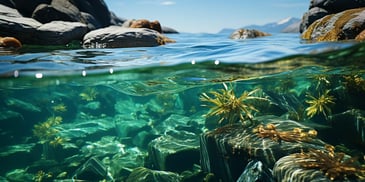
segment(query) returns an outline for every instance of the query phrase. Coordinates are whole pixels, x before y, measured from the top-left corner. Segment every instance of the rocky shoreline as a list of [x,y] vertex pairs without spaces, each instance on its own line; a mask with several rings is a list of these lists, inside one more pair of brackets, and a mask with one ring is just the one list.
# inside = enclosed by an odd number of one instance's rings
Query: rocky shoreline
[[[171,28],[161,26],[158,21],[154,22],[146,22],[147,25],[159,24],[161,31],[150,31],[151,27],[139,25],[136,19],[130,22],[137,22],[131,25],[132,30],[122,24],[128,21],[115,16],[114,13],[110,12],[103,0],[76,1],[48,0],[40,0],[38,1],[4,1],[0,2],[0,36],[5,37],[13,37],[23,44],[40,45],[65,45],[74,41],[85,42],[90,42],[90,35],[95,35],[95,31],[102,31],[99,29],[108,28],[114,32],[119,32],[116,34],[108,33],[108,40],[104,37],[100,43],[108,47],[151,46],[162,45],[168,42],[173,42],[166,37],[163,33],[179,33]],[[120,34],[119,29],[125,32],[123,35],[129,43],[124,44],[118,43]],[[3,47],[12,47],[8,44],[2,44]],[[84,38],[87,33],[92,33],[87,36],[88,41]],[[93,40],[101,41],[97,36]],[[140,30],[147,27],[150,30]],[[137,36],[142,35],[142,38]]]
[[[21,1],[17,0],[5,0],[0,3],[0,37],[10,37],[18,41],[11,41],[9,38],[6,42],[0,40],[0,47],[10,47],[19,48],[22,44],[37,45],[66,45],[72,42],[78,41],[85,48],[93,48],[97,47],[102,48],[131,47],[145,47],[163,45],[174,41],[165,36],[166,33],[177,33],[179,32],[169,27],[161,26],[158,21],[138,20],[128,20],[117,17],[114,13],[110,11],[103,0],[72,1],[52,0]],[[304,40],[317,41],[333,41],[350,40],[363,41],[365,37],[365,10],[361,7],[365,7],[365,2],[354,0],[343,2],[339,0],[315,0],[310,3],[308,12],[303,15],[300,27],[300,31]],[[269,34],[258,30],[251,30],[239,29],[231,33],[230,39],[240,39],[253,38],[270,35]],[[103,32],[103,30],[112,32],[114,33]],[[121,39],[117,37],[124,37]]]

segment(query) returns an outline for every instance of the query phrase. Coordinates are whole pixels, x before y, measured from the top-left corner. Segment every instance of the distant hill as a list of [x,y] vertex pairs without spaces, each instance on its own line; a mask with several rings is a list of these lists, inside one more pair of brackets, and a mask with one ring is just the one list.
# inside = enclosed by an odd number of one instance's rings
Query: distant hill
[[[299,26],[301,21],[302,20],[298,18],[288,17],[277,22],[269,23],[262,25],[251,25],[245,26],[242,28],[250,29],[254,29],[265,32],[272,33],[277,33],[281,32],[290,33],[299,33]],[[223,28],[219,33],[233,33],[236,29],[227,28]]]

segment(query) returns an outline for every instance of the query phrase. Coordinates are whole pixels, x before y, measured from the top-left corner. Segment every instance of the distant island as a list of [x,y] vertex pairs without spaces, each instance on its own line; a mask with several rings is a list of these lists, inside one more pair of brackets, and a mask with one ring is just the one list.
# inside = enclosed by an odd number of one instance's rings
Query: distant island
[[[262,25],[252,25],[244,26],[241,28],[250,29],[254,29],[259,30],[264,32],[273,33],[281,33],[279,32],[288,33],[299,33],[299,28],[301,20],[300,18],[288,17],[287,18],[280,20],[276,22],[269,23]],[[220,31],[217,33],[224,34],[230,34],[237,29],[229,28],[225,28]]]

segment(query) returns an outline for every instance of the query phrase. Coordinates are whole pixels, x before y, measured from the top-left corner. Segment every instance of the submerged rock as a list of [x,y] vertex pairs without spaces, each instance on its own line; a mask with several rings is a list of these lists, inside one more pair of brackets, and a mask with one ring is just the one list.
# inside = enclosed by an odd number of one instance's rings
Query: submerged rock
[[331,180],[325,176],[322,172],[316,169],[305,169],[301,168],[297,162],[300,162],[297,160],[306,160],[304,159],[297,159],[296,154],[292,154],[281,158],[277,161],[273,169],[273,173],[277,181],[290,181],[290,180],[298,182],[315,181],[324,181],[330,182]]
[[272,176],[271,171],[260,161],[252,160],[254,161],[250,161],[246,166],[243,172],[237,180],[237,182],[257,182],[262,181],[269,182],[273,182],[275,181]]
[[[225,181],[236,181],[250,160],[255,159],[260,161],[269,168],[272,168],[278,159],[286,155],[310,148],[321,148],[325,144],[321,140],[314,138],[309,141],[305,142],[278,140],[276,141],[272,138],[262,138],[256,132],[255,134],[256,127],[245,127],[241,124],[237,124],[233,125],[228,125],[203,134],[200,139],[201,151],[201,164],[202,168],[205,172],[214,173],[218,179]],[[276,131],[292,131],[295,129],[299,131],[309,131],[312,129],[294,121],[281,119],[273,116],[264,116],[264,117],[255,118],[261,122],[268,123],[272,126],[276,126]]]
[[365,8],[360,8],[356,9],[352,9],[348,10],[335,14],[328,15],[316,21],[309,26],[302,34],[302,38],[307,40],[322,41],[333,41],[354,39],[358,36],[365,27]]
[[12,171],[11,171],[6,174],[6,179],[7,179],[6,181],[20,182],[29,181],[33,181],[34,176],[33,175],[26,172],[26,170],[22,169],[16,169]]
[[113,177],[109,174],[108,169],[103,163],[96,158],[94,157],[92,157],[86,161],[80,168],[78,168],[73,176],[73,179],[84,180],[89,181],[98,181],[103,180],[114,181]]
[[[337,137],[333,138],[334,137],[328,138],[326,139],[328,140],[332,140],[331,143],[344,144],[350,148],[356,148],[365,152],[365,111],[360,110],[356,109],[351,109],[353,110],[349,110],[342,113],[336,114],[331,117],[332,129],[332,133],[335,133]],[[330,136],[334,136],[332,135],[327,135]]]
[[134,169],[127,179],[126,182],[152,182],[156,181],[161,182],[179,182],[181,181],[181,177],[178,174],[170,172],[163,171],[159,171],[153,170],[147,168],[141,167]]
[[118,26],[111,26],[109,27],[95,30],[88,33],[84,36],[83,41],[83,46],[86,48],[115,48],[136,47],[149,47],[163,45],[173,41],[161,34],[156,31],[150,29],[142,28],[126,28]]
[[352,158],[344,153],[338,152],[334,152],[334,147],[327,145],[324,150],[317,150],[311,149],[310,151],[293,154],[283,157],[277,161],[273,169],[273,175],[277,181],[294,181],[298,182],[315,181],[329,181],[357,182],[364,181],[364,175],[365,167],[359,164],[356,157]]
[[231,34],[230,38],[233,39],[245,39],[261,37],[265,36],[269,36],[272,34],[267,33],[252,29],[253,30],[249,29],[239,29],[235,31]]
[[188,132],[184,131],[169,131],[164,135],[151,141],[148,148],[148,161],[150,166],[155,169],[167,171],[179,172],[191,169],[194,164],[199,164],[199,158],[200,160],[199,151],[199,140],[197,136],[193,133]]

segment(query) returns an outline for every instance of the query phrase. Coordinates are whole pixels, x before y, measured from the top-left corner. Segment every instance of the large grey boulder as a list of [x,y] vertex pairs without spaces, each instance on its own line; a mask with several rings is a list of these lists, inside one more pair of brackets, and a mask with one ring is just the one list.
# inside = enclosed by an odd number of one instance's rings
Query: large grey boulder
[[81,14],[78,8],[74,5],[68,1],[57,0],[53,0],[51,4],[49,5],[45,4],[41,4],[37,6],[32,15],[32,18],[42,23],[47,23],[53,21],[64,21],[77,22],[81,22]]
[[128,28],[117,26],[111,26],[104,28],[95,30],[88,33],[84,36],[83,41],[83,46],[86,48],[114,48],[137,47],[149,47],[162,45],[166,43],[172,41],[156,31],[150,29],[144,28]]
[[[88,14],[94,18],[96,22],[93,25],[95,29],[98,28],[106,27],[110,25],[114,25],[121,24],[120,22],[124,22],[120,19],[116,18],[116,16],[113,16],[113,13],[109,12],[108,8],[104,1],[102,0],[76,0],[74,2],[81,12],[85,14]],[[112,21],[118,21],[116,22],[112,23],[114,22]],[[83,18],[85,19],[84,15]]]
[[18,11],[14,9],[6,7],[7,6],[0,5],[0,11],[1,9],[0,18],[0,35],[2,36],[6,36],[15,37],[21,41],[23,43],[33,43],[30,41],[34,38],[34,34],[36,31],[36,29],[42,25],[41,23],[31,18],[22,17]]
[[54,21],[53,21],[52,22],[44,24],[41,26],[37,28],[37,35],[35,38],[34,42],[36,42],[39,44],[45,45],[49,44],[62,45],[66,44],[73,40],[82,40],[83,36],[87,33],[87,26],[84,24],[77,22]]
[[0,13],[0,36],[8,36],[15,37],[20,40],[24,44],[54,45],[66,44],[74,40],[81,40],[83,36],[87,31],[87,26],[84,24],[76,22],[72,22],[54,21],[49,23],[43,24],[31,18],[23,17],[17,10],[1,5],[0,4],[0,9],[2,13]]

